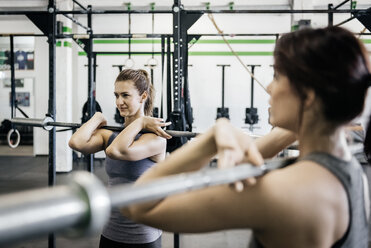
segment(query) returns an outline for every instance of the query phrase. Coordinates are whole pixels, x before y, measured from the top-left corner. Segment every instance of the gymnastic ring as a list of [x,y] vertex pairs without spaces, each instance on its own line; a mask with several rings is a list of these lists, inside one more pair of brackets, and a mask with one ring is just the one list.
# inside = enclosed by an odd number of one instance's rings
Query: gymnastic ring
[[[16,129],[10,129],[7,135],[7,140],[9,147],[13,148],[17,148],[20,142],[20,134],[18,130]],[[17,136],[16,142],[13,144],[11,140],[11,136],[14,132]]]
[[129,58],[128,57],[125,61],[124,66],[124,68],[129,68],[129,69],[134,67],[135,63],[133,59]]
[[157,59],[153,57],[153,58],[148,59],[146,64],[148,64],[146,65],[152,69],[156,68],[158,65],[158,61]]

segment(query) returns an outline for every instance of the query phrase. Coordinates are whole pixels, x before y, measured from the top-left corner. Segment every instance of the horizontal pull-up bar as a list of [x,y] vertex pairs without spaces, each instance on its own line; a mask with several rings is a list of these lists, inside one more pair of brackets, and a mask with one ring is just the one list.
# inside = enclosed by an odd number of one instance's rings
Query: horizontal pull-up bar
[[[102,38],[100,39],[109,38],[153,38],[172,37],[172,34],[93,34],[91,38]],[[284,33],[261,33],[239,34],[210,34],[204,33],[202,34],[188,34],[188,36],[228,36],[232,37],[237,36],[276,36]],[[70,38],[85,39],[89,39],[89,34],[59,34],[55,36],[58,39]],[[43,37],[47,35],[43,34],[39,34],[17,33],[12,34],[6,33],[0,33],[0,37],[7,37],[11,36],[18,37],[28,37],[26,36]],[[371,35],[371,33],[354,33],[354,35],[364,35],[366,36]]]
[[[316,14],[339,13],[356,13],[360,11],[365,11],[368,9],[358,9],[360,10],[352,9],[305,9],[301,10],[281,9],[271,9],[267,10],[261,9],[248,9],[244,10],[184,10],[185,13],[190,14],[205,14],[209,13],[222,14],[300,14],[311,13]],[[78,10],[64,11],[56,10],[55,13],[58,14],[115,14],[171,14],[174,12],[171,10],[89,10]],[[0,11],[0,15],[16,15],[39,14],[49,14],[51,13],[47,10],[43,11]]]
[[62,34],[56,35],[56,37],[57,39],[62,38],[69,38],[82,39],[97,38],[157,38],[168,37],[172,37],[172,34],[92,34],[92,35],[81,33],[83,34]]

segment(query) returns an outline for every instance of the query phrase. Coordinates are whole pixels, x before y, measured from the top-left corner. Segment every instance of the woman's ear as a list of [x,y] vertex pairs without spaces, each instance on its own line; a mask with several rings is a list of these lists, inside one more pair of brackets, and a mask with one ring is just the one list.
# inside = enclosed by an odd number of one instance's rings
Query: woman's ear
[[141,95],[141,103],[145,102],[147,100],[148,94],[146,91],[142,93],[144,94]]
[[315,102],[316,98],[316,95],[313,89],[308,89],[306,92],[306,98],[303,103],[304,103],[304,110],[309,108],[312,107]]

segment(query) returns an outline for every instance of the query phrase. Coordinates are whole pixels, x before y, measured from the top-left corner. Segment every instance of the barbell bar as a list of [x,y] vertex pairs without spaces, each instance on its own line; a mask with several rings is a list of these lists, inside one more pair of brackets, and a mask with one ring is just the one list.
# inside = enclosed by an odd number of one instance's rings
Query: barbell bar
[[228,184],[251,177],[260,176],[270,171],[281,167],[287,160],[268,160],[264,165],[257,167],[250,164],[244,164],[236,167],[224,169],[211,169],[165,177],[151,182],[139,185],[130,184],[118,185],[109,188],[105,188],[98,178],[90,173],[82,171],[73,173],[71,182],[65,185],[61,185],[50,188],[43,188],[0,196],[0,246],[43,235],[52,232],[64,233],[71,237],[77,237],[98,234],[108,220],[112,207],[123,207],[138,203],[161,199],[167,196],[213,186]]
[[[41,127],[48,131],[52,129],[54,127],[66,127],[76,129],[74,128],[79,128],[83,125],[82,124],[76,123],[72,123],[58,122],[54,121],[51,117],[45,117],[44,119],[26,118],[16,118],[18,117],[10,119],[11,123],[17,126],[18,125],[29,126],[37,127]],[[165,132],[173,137],[186,137],[191,138],[196,137],[199,133],[185,131],[169,130],[164,130]],[[115,126],[103,126],[99,128],[101,128],[109,130],[116,132],[121,132],[124,128],[125,127]],[[147,131],[143,130],[142,133],[147,133]]]

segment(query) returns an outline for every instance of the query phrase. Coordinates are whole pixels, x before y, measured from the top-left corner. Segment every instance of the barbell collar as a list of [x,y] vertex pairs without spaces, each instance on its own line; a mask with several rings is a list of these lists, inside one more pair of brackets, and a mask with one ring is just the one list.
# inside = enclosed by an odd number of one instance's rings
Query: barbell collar
[[101,232],[105,224],[108,220],[110,215],[111,209],[110,199],[105,187],[99,179],[95,176],[87,172],[81,171],[73,174],[71,187],[74,191],[80,197],[85,201],[89,209],[84,213],[84,217],[86,220],[79,225],[69,229],[66,232],[68,236],[73,237],[90,236],[95,235]]

